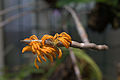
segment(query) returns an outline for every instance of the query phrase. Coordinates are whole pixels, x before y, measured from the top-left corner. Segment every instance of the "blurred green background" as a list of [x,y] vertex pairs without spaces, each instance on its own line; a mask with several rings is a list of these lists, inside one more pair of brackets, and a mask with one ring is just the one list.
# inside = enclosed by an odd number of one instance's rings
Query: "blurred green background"
[[21,52],[22,48],[26,45],[25,44],[20,42],[20,40],[22,40],[34,34],[38,36],[39,40],[44,34],[49,34],[53,35],[56,33],[60,33],[66,30],[67,30],[67,33],[71,35],[72,39],[76,41],[81,42],[81,38],[80,38],[76,28],[75,25],[74,21],[71,16],[64,8],[65,5],[69,6],[75,10],[82,24],[86,30],[87,33],[90,41],[91,42],[98,44],[106,44],[109,46],[109,50],[105,51],[98,51],[86,49],[84,50],[76,49],[74,48],[73,50],[77,59],[77,64],[79,67],[82,77],[83,80],[120,80],[119,78],[120,74],[120,57],[119,59],[120,53],[120,36],[119,38],[120,32],[120,1],[118,0],[0,0],[0,80],[77,80],[68,50],[64,48],[62,48],[63,54],[62,59],[54,59],[54,63],[52,65],[49,61],[42,63],[44,64],[39,64],[41,69],[37,70],[34,65],[34,60],[35,56],[31,52],[27,52],[23,54]]

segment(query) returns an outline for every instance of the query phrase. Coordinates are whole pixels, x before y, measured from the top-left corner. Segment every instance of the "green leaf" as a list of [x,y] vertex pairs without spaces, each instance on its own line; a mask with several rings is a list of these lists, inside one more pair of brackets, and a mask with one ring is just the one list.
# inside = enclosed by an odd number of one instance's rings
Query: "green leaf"
[[118,4],[118,0],[58,0],[57,4],[56,5],[56,6],[61,7],[68,4],[73,3],[87,3],[93,1],[97,2],[101,2],[109,5],[114,6],[116,7]]
[[117,6],[118,2],[118,0],[96,0],[96,2],[100,2],[113,6]]
[[57,4],[55,4],[59,7],[61,7],[68,4],[73,3],[86,3],[91,1],[95,1],[93,0],[58,0]]
[[89,64],[90,67],[93,72],[93,74],[95,75],[94,78],[95,76],[97,80],[102,80],[102,74],[99,68],[92,58],[89,57],[83,50],[79,49],[73,48],[73,50],[77,58],[84,60],[85,62]]

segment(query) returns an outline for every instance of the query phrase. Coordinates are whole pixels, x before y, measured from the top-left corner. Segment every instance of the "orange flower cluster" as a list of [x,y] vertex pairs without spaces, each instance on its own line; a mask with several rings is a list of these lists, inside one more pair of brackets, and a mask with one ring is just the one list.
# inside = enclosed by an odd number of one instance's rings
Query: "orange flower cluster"
[[[70,44],[72,43],[71,38],[67,33],[63,32],[60,34],[56,33],[55,36],[47,35],[45,35],[41,38],[42,42],[37,41],[33,41],[29,43],[25,43],[29,45],[27,46],[26,46],[22,49],[22,53],[26,52],[27,51],[32,51],[33,54],[37,54],[37,58],[36,56],[34,63],[35,61],[35,66],[38,70],[39,68],[39,67],[37,63],[38,60],[41,64],[43,59],[43,61],[46,61],[45,55],[52,63],[53,61],[53,57],[56,58],[56,52],[58,54],[58,58],[61,58],[62,54],[62,53],[61,49],[57,47],[57,44],[61,42],[63,45],[64,46],[67,48],[69,48]],[[33,35],[29,38],[23,39],[26,40],[40,40],[36,37],[38,36]],[[45,41],[49,41],[53,44],[51,45],[49,45],[45,44]]]

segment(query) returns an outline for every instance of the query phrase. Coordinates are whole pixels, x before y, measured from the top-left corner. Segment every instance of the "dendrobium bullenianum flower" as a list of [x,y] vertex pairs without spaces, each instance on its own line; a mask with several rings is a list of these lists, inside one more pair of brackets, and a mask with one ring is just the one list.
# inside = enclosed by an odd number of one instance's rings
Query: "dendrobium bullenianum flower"
[[[26,52],[27,51],[32,51],[33,54],[38,56],[35,58],[34,64],[35,62],[35,66],[38,70],[39,68],[39,67],[37,63],[38,60],[41,64],[43,59],[43,61],[46,61],[45,55],[52,63],[53,61],[53,57],[56,58],[56,52],[58,55],[59,60],[62,56],[62,51],[61,50],[57,45],[58,43],[62,43],[63,46],[67,48],[69,48],[69,47],[72,42],[70,35],[69,35],[65,32],[63,32],[59,34],[57,33],[56,32],[55,36],[45,34],[47,35],[45,35],[41,38],[42,42],[37,41],[33,41],[29,43],[26,42],[26,44],[29,44],[22,49],[22,53]],[[40,40],[36,37],[38,36],[33,35],[31,36],[29,37],[31,38],[27,38],[23,40]],[[51,45],[49,45],[44,42],[49,41],[51,43],[53,44]]]

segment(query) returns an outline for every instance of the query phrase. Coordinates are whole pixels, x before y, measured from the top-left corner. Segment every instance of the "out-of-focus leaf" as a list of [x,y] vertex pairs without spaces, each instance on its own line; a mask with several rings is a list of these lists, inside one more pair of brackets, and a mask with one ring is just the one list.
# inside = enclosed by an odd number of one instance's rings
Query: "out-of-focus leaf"
[[8,80],[2,76],[0,76],[0,80]]
[[97,80],[102,80],[102,74],[99,68],[95,62],[94,62],[92,58],[91,58],[82,50],[73,48],[73,50],[74,52],[77,57],[78,58],[83,60],[88,63],[92,71],[93,71],[94,77],[96,77]]
[[85,2],[83,3],[89,2],[94,0],[58,0],[57,5],[59,7],[72,3],[76,3],[83,2],[81,3]]
[[105,3],[112,6],[116,6],[118,2],[118,0],[58,0],[57,4],[55,4],[59,7],[61,7],[68,4],[73,3],[84,3],[91,2],[92,1]]
[[118,0],[96,0],[96,2],[102,2],[112,6],[116,6],[118,2]]

